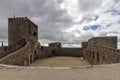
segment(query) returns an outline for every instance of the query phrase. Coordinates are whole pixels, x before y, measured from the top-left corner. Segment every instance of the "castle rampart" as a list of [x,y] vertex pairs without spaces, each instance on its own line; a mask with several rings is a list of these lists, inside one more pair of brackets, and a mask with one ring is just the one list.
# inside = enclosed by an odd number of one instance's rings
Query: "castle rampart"
[[0,50],[0,63],[4,64],[19,65],[23,66],[24,65],[28,65],[35,61],[35,60],[45,58],[56,56],[67,56],[78,57],[82,57],[86,60],[91,64],[94,65],[98,64],[102,64],[119,63],[120,61],[120,50],[118,49],[117,48],[117,38],[116,36],[98,37],[94,37],[88,40],[88,42],[83,42],[81,45],[83,46],[80,48],[69,48],[61,47],[61,43],[60,42],[50,43],[48,47],[43,46],[42,47],[38,41],[38,26],[29,19],[26,17],[18,17],[16,18],[9,18],[8,21],[8,36],[9,42],[8,40],[9,45],[4,47],[1,47]]
[[[120,56],[120,50],[117,49],[117,37],[113,36],[115,37],[97,37],[99,38],[96,37],[89,40],[88,41],[88,46],[83,49],[83,57],[92,64],[107,64],[120,62],[120,58],[116,56]],[[83,47],[85,46],[84,44]]]

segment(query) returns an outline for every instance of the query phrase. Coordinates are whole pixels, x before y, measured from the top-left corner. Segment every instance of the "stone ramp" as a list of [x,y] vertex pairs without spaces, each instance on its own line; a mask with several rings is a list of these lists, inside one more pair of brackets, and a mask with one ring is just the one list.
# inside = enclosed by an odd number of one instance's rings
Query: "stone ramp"
[[0,63],[3,64],[17,65],[24,65],[24,62],[29,55],[30,51],[30,42],[28,41],[26,45],[18,50],[0,59]]

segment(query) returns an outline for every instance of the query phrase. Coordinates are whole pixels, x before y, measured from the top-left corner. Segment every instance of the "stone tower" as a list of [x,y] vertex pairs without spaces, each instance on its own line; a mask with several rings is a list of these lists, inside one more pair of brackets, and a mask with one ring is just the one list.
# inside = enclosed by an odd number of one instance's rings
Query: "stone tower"
[[8,21],[8,38],[9,42],[8,45],[11,46],[14,44],[18,44],[18,42],[20,42],[22,40],[26,41],[24,42],[30,41],[34,41],[32,42],[37,41],[38,41],[38,26],[31,21],[31,20],[26,17],[17,17],[15,18],[9,18]]

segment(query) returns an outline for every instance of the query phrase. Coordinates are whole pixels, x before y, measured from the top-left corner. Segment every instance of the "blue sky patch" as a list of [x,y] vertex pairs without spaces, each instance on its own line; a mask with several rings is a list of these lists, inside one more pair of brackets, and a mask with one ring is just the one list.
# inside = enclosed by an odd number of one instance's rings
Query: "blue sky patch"
[[99,17],[98,15],[95,16],[94,17],[93,15],[92,20],[97,21]]
[[95,16],[94,20],[97,21],[99,17],[98,15],[96,16]]
[[95,30],[101,26],[99,25],[94,25],[90,27],[92,28],[90,29]]
[[84,25],[83,30],[89,30],[90,29],[89,26],[85,26]]
[[93,25],[91,26],[85,26],[84,25],[83,30],[87,31],[85,30],[91,30],[89,29],[94,30],[95,30],[99,28],[101,26],[99,25]]

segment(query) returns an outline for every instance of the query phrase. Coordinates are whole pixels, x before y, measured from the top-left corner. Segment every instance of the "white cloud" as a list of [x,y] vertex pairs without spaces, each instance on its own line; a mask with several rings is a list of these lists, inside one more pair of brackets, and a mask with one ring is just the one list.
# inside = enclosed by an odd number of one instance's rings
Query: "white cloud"
[[[12,0],[7,2],[4,0],[0,0],[0,24],[1,25],[0,30],[0,38],[4,38],[7,37],[7,17],[12,17],[15,12],[16,16],[27,16],[35,22],[39,27],[39,38],[41,41],[42,42],[49,42],[58,41],[75,43],[79,43],[85,41],[86,41],[90,38],[96,36],[106,36],[113,35],[118,36],[119,42],[120,40],[120,33],[119,28],[120,30],[120,24],[117,23],[120,18],[119,11],[120,13],[120,1],[118,0]],[[83,30],[83,27],[86,26],[93,26],[95,25],[100,25],[100,27],[95,30],[90,29],[88,30]]]
[[118,42],[118,46],[117,46],[119,50],[120,48],[120,42]]
[[[78,19],[74,17],[74,21],[77,21],[75,25],[72,26],[66,30],[64,31],[70,32],[67,34],[76,35],[76,34],[78,35],[74,37],[73,41],[75,41],[77,39],[80,41],[85,41],[91,37],[96,36],[118,36],[118,40],[119,39],[120,31],[119,32],[120,26],[120,24],[117,24],[117,21],[120,20],[120,15],[114,15],[110,14],[113,12],[106,12],[109,10],[116,9],[120,10],[120,6],[117,5],[120,5],[120,2],[117,2],[116,4],[115,0],[86,0],[82,1],[84,0],[79,0],[79,10],[81,10],[75,13],[80,13],[81,11],[81,14],[76,14],[77,17],[81,16],[83,17],[79,17],[82,19],[76,20]],[[100,25],[100,27],[96,30],[92,31],[94,30],[90,30],[84,31],[83,28],[85,26],[90,26],[93,25]],[[94,18],[97,14],[98,18],[95,22]],[[78,10],[77,8],[76,11]],[[71,13],[72,15],[72,12]]]

